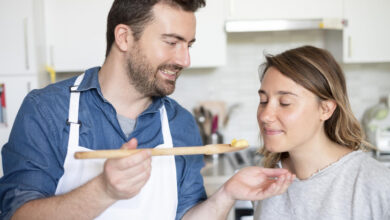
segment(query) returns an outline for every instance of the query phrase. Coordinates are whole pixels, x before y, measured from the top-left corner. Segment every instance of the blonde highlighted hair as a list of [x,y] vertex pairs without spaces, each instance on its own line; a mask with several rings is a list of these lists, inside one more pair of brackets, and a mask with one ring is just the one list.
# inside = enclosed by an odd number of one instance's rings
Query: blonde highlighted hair
[[[358,121],[353,114],[349,103],[344,74],[341,68],[332,55],[326,50],[310,46],[303,46],[289,50],[277,55],[265,55],[266,62],[261,65],[261,76],[260,80],[262,81],[267,70],[271,67],[278,69],[284,75],[313,93],[321,100],[333,100],[338,104],[333,114],[324,124],[324,130],[329,139],[352,150],[365,150],[375,148],[365,140],[364,133]],[[274,153],[269,151],[263,146],[259,151],[264,157],[262,162],[265,167],[275,167],[277,162],[282,159],[288,157],[288,152],[280,153]]]

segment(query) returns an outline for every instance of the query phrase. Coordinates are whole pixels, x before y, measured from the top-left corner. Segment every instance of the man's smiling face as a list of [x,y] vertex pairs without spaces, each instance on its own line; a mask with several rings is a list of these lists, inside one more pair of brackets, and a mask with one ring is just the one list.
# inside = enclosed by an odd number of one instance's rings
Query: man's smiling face
[[195,35],[196,21],[194,13],[181,10],[181,9],[162,3],[158,3],[153,8],[153,20],[147,24],[139,40],[133,42],[132,48],[129,52],[127,60],[129,76],[132,83],[139,92],[145,95],[156,96],[165,96],[173,93],[175,88],[175,83],[180,74],[181,70],[189,66],[190,62],[189,48],[195,40]]

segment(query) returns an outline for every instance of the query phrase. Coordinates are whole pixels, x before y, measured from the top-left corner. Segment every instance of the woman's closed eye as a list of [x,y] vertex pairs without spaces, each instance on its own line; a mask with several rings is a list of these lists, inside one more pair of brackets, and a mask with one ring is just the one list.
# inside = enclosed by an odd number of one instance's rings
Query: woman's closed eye
[[281,102],[280,105],[284,107],[286,107],[290,105],[290,103],[285,103]]
[[260,105],[266,105],[268,102],[268,98],[264,95],[260,94],[259,99],[260,97]]

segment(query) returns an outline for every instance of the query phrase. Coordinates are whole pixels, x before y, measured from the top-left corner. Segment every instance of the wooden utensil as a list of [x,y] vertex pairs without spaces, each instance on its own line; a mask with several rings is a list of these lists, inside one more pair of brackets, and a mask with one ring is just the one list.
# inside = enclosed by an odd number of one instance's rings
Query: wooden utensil
[[[152,156],[175,155],[185,155],[204,154],[208,155],[215,154],[219,154],[228,152],[232,152],[242,150],[249,146],[237,147],[233,147],[229,144],[211,144],[213,145],[198,146],[184,147],[162,148],[154,148],[150,149],[152,153]],[[77,159],[82,159],[105,158],[114,158],[125,157],[147,149],[118,149],[116,150],[104,150],[88,151],[84,151],[76,152],[73,156]]]

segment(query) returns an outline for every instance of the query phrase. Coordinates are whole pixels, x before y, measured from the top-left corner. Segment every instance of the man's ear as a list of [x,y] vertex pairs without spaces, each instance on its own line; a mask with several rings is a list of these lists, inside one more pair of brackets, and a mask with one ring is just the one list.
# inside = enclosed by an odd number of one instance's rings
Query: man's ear
[[119,24],[115,27],[114,31],[115,39],[115,43],[119,49],[119,50],[123,52],[128,51],[131,47],[133,43],[133,36],[130,27],[124,24]]
[[335,110],[337,106],[337,104],[335,100],[323,100],[325,101],[321,101],[321,107],[320,105],[321,110],[321,114],[320,119],[324,121],[325,121],[331,117]]

